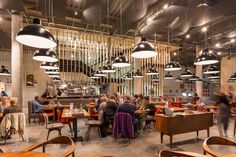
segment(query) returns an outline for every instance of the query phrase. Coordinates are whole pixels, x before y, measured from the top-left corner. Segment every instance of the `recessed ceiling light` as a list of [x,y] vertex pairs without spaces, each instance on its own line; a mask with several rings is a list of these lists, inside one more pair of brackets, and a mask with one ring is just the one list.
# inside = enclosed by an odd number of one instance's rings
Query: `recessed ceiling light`
[[217,55],[221,55],[223,53],[219,51],[218,53],[217,51]]
[[175,56],[178,54],[175,52],[172,54]]
[[187,34],[186,37],[186,39],[189,39],[190,38],[190,34]]
[[206,32],[207,31],[207,27],[206,26],[202,28],[202,32]]
[[166,4],[163,6],[163,9],[167,9],[169,6],[170,5]]
[[216,43],[215,46],[215,47],[219,48],[220,47],[220,43]]
[[73,14],[78,15],[78,12],[76,11],[73,12],[75,13]]
[[209,53],[212,54],[214,52],[211,50],[209,50]]
[[231,39],[230,42],[233,43],[235,42],[235,39]]

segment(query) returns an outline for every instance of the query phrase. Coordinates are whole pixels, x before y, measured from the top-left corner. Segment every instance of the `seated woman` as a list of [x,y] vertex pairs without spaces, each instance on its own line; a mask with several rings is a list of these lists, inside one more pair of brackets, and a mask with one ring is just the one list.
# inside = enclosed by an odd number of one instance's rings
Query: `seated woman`
[[11,113],[18,113],[22,111],[20,109],[17,105],[17,98],[16,97],[12,97],[10,100],[10,106],[4,109],[3,111],[3,115],[5,115]]

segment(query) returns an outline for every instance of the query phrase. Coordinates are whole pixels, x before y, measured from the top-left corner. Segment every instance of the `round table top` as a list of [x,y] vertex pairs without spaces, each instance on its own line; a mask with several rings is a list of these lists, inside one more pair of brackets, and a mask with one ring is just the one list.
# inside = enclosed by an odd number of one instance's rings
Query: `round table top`
[[0,154],[0,157],[4,157],[2,156],[7,157],[54,157],[56,156],[47,153],[39,152],[32,151],[29,151],[25,152],[9,152]]
[[205,155],[192,152],[182,151],[176,151],[187,155],[199,157],[208,157]]

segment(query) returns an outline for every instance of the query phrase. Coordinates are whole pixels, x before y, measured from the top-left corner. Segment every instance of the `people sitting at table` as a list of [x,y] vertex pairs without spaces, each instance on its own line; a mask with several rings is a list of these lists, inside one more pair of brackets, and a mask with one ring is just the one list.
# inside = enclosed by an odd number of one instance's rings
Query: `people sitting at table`
[[1,97],[6,96],[8,97],[8,95],[5,91],[1,91]]
[[16,97],[12,97],[10,100],[10,106],[4,109],[3,112],[3,116],[7,115],[5,114],[13,113],[17,113],[21,112],[21,110],[17,104],[17,98]]
[[115,99],[115,96],[112,95],[108,101],[106,106],[105,110],[110,120],[111,120],[114,118],[115,112],[116,114],[118,104],[117,103]]
[[[140,127],[142,129],[144,129],[144,127],[146,124],[147,126],[148,121],[147,123],[147,119],[152,118],[155,116],[155,112],[156,110],[155,105],[150,102],[150,98],[149,96],[145,96],[143,99],[144,106],[140,108],[140,110],[144,110],[148,112],[146,113],[148,114],[142,115],[139,117]],[[145,124],[144,126],[144,122]]]
[[123,104],[119,105],[117,109],[117,112],[121,112],[128,113],[131,115],[133,122],[134,126],[134,130],[137,134],[138,130],[138,121],[135,116],[136,107],[132,102],[130,97],[126,95],[123,96],[124,101]]
[[37,96],[35,96],[35,100],[33,101],[32,102],[32,108],[34,113],[37,113],[42,112],[42,109],[44,105],[40,104],[39,101],[39,97]]
[[4,109],[10,106],[10,102],[9,97],[5,96],[4,95],[1,99],[0,110],[2,113]]
[[105,110],[108,100],[109,99],[105,96],[104,96],[102,97],[101,98],[101,102],[99,106],[99,110]]

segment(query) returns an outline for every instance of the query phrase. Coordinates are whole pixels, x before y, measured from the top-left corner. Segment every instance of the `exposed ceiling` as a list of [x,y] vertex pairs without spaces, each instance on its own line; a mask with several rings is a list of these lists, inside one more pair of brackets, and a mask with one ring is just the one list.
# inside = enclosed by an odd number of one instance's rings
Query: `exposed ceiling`
[[[180,44],[182,48],[179,53],[181,59],[182,53],[186,54],[190,56],[194,56],[195,45],[199,45],[209,47],[216,52],[236,52],[236,47],[234,41],[236,42],[236,0],[23,0],[19,1],[11,0],[3,0],[0,4],[0,15],[7,24],[0,22],[1,29],[0,34],[7,33],[9,37],[10,15],[10,10],[19,10],[25,12],[24,20],[30,23],[34,17],[39,17],[43,20],[44,24],[53,23],[57,27],[67,27],[84,29],[87,31],[93,31],[116,35],[121,35],[134,37],[142,34],[148,36],[149,39]],[[203,27],[207,28],[206,33],[202,32]],[[186,38],[186,34],[191,37]]]

